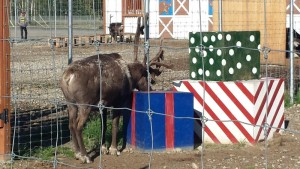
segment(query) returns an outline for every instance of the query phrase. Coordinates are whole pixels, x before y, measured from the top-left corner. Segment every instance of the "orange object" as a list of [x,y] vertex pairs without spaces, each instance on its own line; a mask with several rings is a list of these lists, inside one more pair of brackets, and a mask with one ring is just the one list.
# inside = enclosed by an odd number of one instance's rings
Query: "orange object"
[[[9,159],[10,155],[11,147],[11,140],[10,114],[9,116],[10,108],[10,79],[11,81],[10,72],[10,55],[9,32],[9,18],[10,0],[0,1],[0,57],[0,116],[2,117],[0,121],[0,161]],[[2,114],[6,112],[8,114]]]

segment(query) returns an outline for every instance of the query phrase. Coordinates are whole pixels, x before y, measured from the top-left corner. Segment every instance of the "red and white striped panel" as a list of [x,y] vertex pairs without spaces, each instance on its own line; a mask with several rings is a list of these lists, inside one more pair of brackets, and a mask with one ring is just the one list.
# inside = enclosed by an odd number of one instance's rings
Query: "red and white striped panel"
[[[283,128],[284,122],[284,79],[267,78],[268,84],[265,79],[256,80],[223,82],[219,81],[206,81],[190,80],[174,81],[174,90],[180,91],[191,92],[194,94],[194,108],[196,112],[203,112],[203,104],[204,106],[204,111],[203,116],[209,119],[205,124],[204,133],[205,131],[204,142],[219,143],[233,143],[244,142],[255,143],[264,138],[264,130],[262,126],[266,121],[267,116],[267,123],[270,127]],[[278,129],[270,128],[268,131],[268,139],[272,138],[274,131],[278,132]],[[195,129],[197,130],[201,130],[201,126]],[[225,121],[227,122],[220,122],[220,120]]]

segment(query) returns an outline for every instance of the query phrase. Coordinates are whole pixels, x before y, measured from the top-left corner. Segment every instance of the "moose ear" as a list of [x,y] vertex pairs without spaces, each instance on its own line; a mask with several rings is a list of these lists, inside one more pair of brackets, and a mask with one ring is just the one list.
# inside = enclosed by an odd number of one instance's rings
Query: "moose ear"
[[140,29],[140,34],[143,35],[144,35],[144,26],[141,26]]
[[149,72],[151,75],[158,76],[163,72],[158,69],[154,69],[156,68],[149,67]]
[[163,72],[161,71],[157,68],[157,69],[150,67],[149,68],[149,72],[151,76],[151,84],[155,84],[156,82],[156,76],[158,76]]

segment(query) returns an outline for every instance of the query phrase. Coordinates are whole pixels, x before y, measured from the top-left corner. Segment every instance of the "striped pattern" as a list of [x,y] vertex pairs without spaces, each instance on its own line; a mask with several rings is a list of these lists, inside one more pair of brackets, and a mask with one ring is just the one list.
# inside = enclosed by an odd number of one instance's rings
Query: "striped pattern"
[[[266,121],[269,126],[279,128],[283,127],[284,117],[284,80],[269,78],[267,84],[265,79],[258,80],[222,82],[220,81],[208,81],[208,82],[188,80],[174,82],[174,89],[178,91],[191,91],[194,95],[194,109],[197,111],[202,112],[204,107],[204,116],[210,120],[206,124],[204,131],[205,132],[204,141],[218,143],[237,143],[242,141],[246,141],[250,143],[255,143],[264,138],[264,131],[262,126]],[[267,130],[268,138],[272,137],[274,132],[279,130],[274,128]],[[201,130],[201,126],[197,129]],[[266,118],[266,112],[267,114],[267,121]]]

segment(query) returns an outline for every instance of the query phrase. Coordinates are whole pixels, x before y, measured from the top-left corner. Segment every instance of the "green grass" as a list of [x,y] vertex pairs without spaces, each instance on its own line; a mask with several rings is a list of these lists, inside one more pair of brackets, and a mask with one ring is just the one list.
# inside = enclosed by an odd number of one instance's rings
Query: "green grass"
[[294,102],[294,103],[299,104],[300,102],[300,92],[299,92],[295,95]]
[[[85,147],[89,150],[96,149],[94,148],[99,148],[100,144],[101,134],[101,122],[100,115],[93,115],[93,113],[90,117],[83,130],[83,135]],[[55,153],[55,147],[52,146],[48,147],[37,148],[31,151],[28,151],[28,148],[24,148],[22,152],[22,156],[31,156],[40,158],[43,160],[53,160]],[[58,147],[57,154],[60,157],[74,158],[74,153],[72,149],[63,145]],[[106,145],[109,146],[111,142],[111,135],[112,121],[109,117],[107,123],[106,141]],[[120,121],[118,137],[119,138],[118,145],[122,145],[123,142],[121,128],[122,130],[123,122],[121,117]]]
[[[40,148],[35,149],[31,152],[31,156],[37,157],[42,159],[43,160],[53,160],[55,155],[55,147],[51,146],[50,147]],[[60,146],[58,147],[57,148],[57,156],[70,158],[74,158],[74,154],[72,150],[71,149],[67,147]],[[26,157],[26,154],[25,155]]]
[[285,92],[284,95],[284,104],[285,108],[288,108],[292,106],[294,104],[300,104],[300,92],[296,93],[294,96],[294,102],[293,104],[291,103],[290,94],[287,92]]
[[292,106],[289,93],[285,92],[284,95],[284,107],[287,108]]
[[241,148],[243,148],[247,146],[247,141],[246,140],[243,140],[239,141],[238,147]]
[[94,115],[92,115],[92,117],[87,123],[83,131],[83,133],[84,143],[87,149],[91,149],[96,148],[95,146],[99,144],[100,144],[101,134],[101,122],[100,118],[99,118]]
[[[94,114],[90,116],[89,120],[86,125],[83,131],[84,143],[85,144],[87,149],[90,150],[94,148],[97,148],[100,144],[102,132],[101,128],[102,128],[101,122],[100,115],[96,115]],[[106,140],[106,145],[109,146],[110,146],[112,134],[111,129],[112,131],[112,122],[111,118],[108,117],[107,123]],[[118,136],[119,142],[118,140],[118,145],[122,145],[123,141],[122,136],[122,132],[121,132],[123,125],[123,121],[121,117],[120,119]]]

